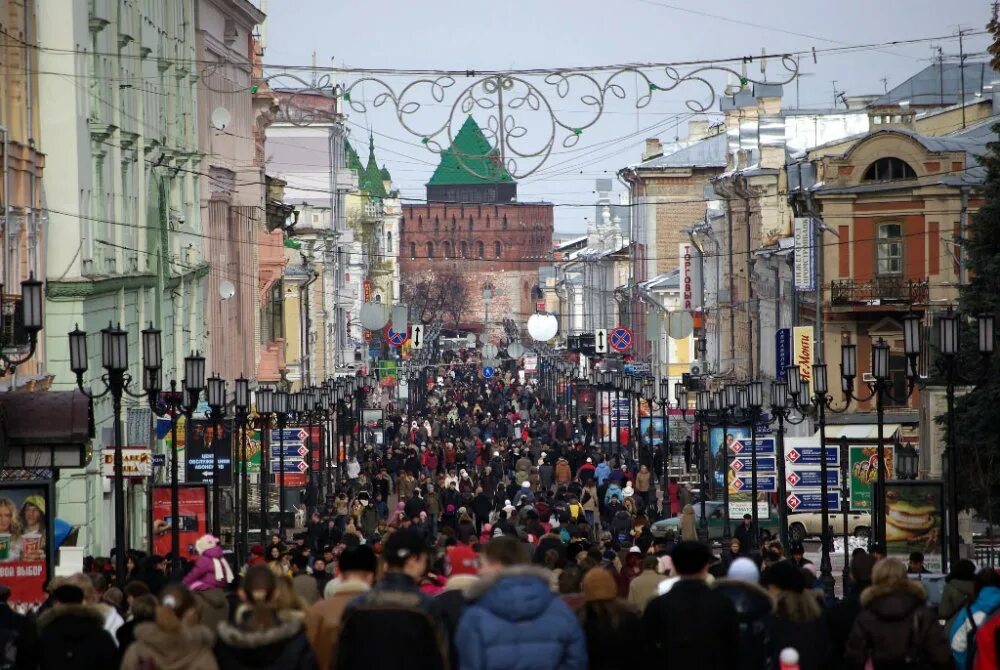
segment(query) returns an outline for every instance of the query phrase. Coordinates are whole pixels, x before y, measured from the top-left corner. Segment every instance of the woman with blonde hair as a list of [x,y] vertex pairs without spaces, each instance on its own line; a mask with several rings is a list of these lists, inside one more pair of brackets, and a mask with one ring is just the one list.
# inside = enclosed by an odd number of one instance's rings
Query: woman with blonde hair
[[693,506],[689,504],[683,507],[680,524],[681,534],[682,541],[694,541],[698,539],[695,515]]
[[137,670],[149,668],[160,670],[218,670],[218,665],[213,654],[214,635],[207,627],[199,623],[199,617],[195,599],[190,591],[180,585],[174,584],[164,588],[153,622],[140,623],[135,630],[136,641],[126,650],[121,666],[121,670]]
[[12,561],[20,559],[21,547],[22,526],[18,514],[17,507],[13,500],[7,497],[0,497],[0,561]]

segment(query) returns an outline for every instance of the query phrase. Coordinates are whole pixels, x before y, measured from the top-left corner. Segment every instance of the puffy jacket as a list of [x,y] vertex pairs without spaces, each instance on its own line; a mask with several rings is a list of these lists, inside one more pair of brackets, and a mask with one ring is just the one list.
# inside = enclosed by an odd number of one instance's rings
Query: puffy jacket
[[225,559],[221,547],[212,547],[198,557],[193,568],[183,579],[184,586],[193,591],[201,591],[213,589],[222,589],[233,580],[233,574]]
[[606,461],[603,461],[597,465],[595,469],[595,476],[598,486],[602,486],[611,474],[611,470],[610,467]]
[[515,566],[504,570],[492,579],[483,579],[468,592],[470,603],[460,620],[455,639],[461,670],[537,670],[549,668],[553,670],[586,670],[588,663],[585,639],[579,623],[568,605],[550,590],[551,575],[549,571],[530,566]]
[[560,458],[557,462],[555,468],[555,481],[559,484],[569,483],[572,478],[572,472],[569,464],[567,460]]
[[949,632],[950,646],[952,655],[959,670],[964,670],[968,667],[967,662],[967,638],[971,630],[971,625],[968,619],[968,611],[970,610],[977,626],[981,625],[991,616],[995,613],[1000,613],[1000,588],[990,586],[983,588],[969,608],[962,608],[957,614]]
[[773,660],[775,653],[770,623],[772,600],[766,591],[756,584],[735,580],[721,579],[714,582],[713,589],[727,597],[735,607],[739,623],[739,660],[738,669],[753,670],[768,670],[774,667]]
[[121,670],[137,670],[151,668],[158,670],[217,670],[218,666],[213,651],[214,634],[204,625],[184,627],[176,631],[166,631],[151,621],[137,625],[135,632],[136,642],[129,647],[122,660]]
[[623,501],[624,497],[620,486],[616,484],[610,484],[607,489],[605,495],[604,501],[605,505],[609,505],[612,497],[617,496],[619,502]]
[[871,654],[877,668],[880,663],[897,662],[917,646],[928,667],[944,669],[951,668],[947,640],[943,630],[936,620],[936,613],[925,606],[926,594],[919,582],[907,581],[902,589],[898,588],[891,590],[878,585],[869,586],[861,595],[862,611],[857,615],[845,648],[845,666],[862,670]]

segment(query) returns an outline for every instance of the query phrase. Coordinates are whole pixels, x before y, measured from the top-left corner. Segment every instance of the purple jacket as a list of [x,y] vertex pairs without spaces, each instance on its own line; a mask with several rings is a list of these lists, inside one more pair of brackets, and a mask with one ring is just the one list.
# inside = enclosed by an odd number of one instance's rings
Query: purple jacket
[[193,591],[200,591],[224,588],[228,582],[226,576],[232,577],[231,569],[226,569],[224,554],[220,547],[214,547],[207,550],[198,557],[193,568],[183,579],[183,585]]

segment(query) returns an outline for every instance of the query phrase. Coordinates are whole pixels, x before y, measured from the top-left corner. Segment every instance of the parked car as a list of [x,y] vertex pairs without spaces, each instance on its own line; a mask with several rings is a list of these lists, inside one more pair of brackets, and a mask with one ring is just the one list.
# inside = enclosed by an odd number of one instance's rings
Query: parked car
[[[706,500],[705,505],[710,540],[722,540],[724,536],[724,526],[723,517],[725,508],[723,501],[710,501]],[[665,536],[668,531],[673,531],[678,538],[680,537],[680,517],[673,517],[659,520],[651,525],[651,532],[654,537],[661,538]],[[776,511],[771,509],[768,516],[759,519],[761,532],[764,537],[777,536],[779,532],[779,519]],[[698,526],[701,526],[701,502],[692,505]],[[730,534],[742,520],[742,515],[735,519],[731,513],[730,520]]]
[[[798,543],[809,537],[820,537],[822,533],[822,514],[818,512],[796,512],[788,514],[788,532],[790,541]],[[850,511],[848,515],[848,532],[858,537],[869,537],[871,528],[871,517],[868,512],[860,511]],[[844,532],[843,514],[839,510],[829,512],[829,525],[834,536],[842,536]]]

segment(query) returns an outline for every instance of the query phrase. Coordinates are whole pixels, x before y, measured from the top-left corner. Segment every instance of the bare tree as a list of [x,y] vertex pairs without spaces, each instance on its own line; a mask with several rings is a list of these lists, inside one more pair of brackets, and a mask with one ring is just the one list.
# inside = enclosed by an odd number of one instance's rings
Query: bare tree
[[463,317],[467,316],[469,308],[469,297],[468,288],[463,276],[453,268],[438,273],[437,278],[438,284],[442,293],[442,305],[443,313],[449,317],[454,328],[458,327]]

